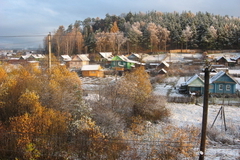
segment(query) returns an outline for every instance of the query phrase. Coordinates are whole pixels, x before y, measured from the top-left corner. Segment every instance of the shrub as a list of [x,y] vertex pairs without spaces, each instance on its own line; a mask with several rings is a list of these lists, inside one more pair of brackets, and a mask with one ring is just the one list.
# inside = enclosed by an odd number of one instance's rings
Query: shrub
[[150,97],[146,99],[143,103],[139,104],[135,104],[133,109],[135,117],[136,116],[140,116],[145,120],[152,121],[150,122],[162,121],[170,116],[170,110],[169,110],[165,107],[166,101],[166,99],[162,96],[150,96]]

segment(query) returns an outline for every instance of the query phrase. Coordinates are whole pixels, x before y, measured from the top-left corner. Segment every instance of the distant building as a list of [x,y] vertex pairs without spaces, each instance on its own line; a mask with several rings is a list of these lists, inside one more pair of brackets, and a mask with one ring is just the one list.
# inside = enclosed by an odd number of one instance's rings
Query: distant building
[[110,60],[114,57],[113,56],[112,52],[99,52],[100,58],[101,56],[100,61],[112,61]]
[[129,60],[137,61],[140,61],[141,57],[139,54],[135,53],[132,54],[127,57]]
[[114,57],[113,57],[111,61],[111,67],[115,69],[116,70],[120,71],[129,70],[141,65],[145,65],[144,64],[137,61],[129,60],[126,56],[122,55],[118,55]]
[[90,61],[86,54],[80,54],[72,56],[71,61],[69,61],[69,66],[67,66],[71,69],[80,69],[85,65],[89,65],[89,61]]
[[83,78],[84,77],[104,77],[104,72],[101,66],[99,65],[84,65],[85,66],[82,66],[81,70]]
[[229,57],[221,56],[223,57],[219,57],[215,59],[216,63],[216,64],[228,66],[234,66],[236,62],[237,61],[233,60]]

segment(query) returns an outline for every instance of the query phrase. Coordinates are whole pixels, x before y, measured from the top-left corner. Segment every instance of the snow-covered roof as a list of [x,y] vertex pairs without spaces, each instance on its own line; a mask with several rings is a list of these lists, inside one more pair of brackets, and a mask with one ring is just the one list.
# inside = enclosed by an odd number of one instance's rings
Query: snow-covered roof
[[70,56],[68,55],[61,55],[61,56],[64,62],[65,61],[71,61],[72,60]]
[[144,65],[144,64],[137,61],[131,60],[126,57],[127,56],[122,55],[118,55],[119,58],[123,61],[131,63],[140,64]]
[[133,55],[134,56],[138,58],[140,58],[140,55],[136,53],[132,53],[129,57]]
[[99,70],[101,68],[100,65],[83,65],[81,69],[83,71],[95,70]]
[[29,54],[27,55],[22,55],[21,58],[25,60],[29,58],[31,55]]
[[83,61],[90,61],[88,57],[86,56],[88,55],[82,54],[78,54],[77,56]]
[[112,56],[113,58],[112,52],[99,52],[100,55],[104,58],[108,60],[111,60]]
[[33,54],[31,55],[35,58],[45,58],[45,56],[41,54]]
[[162,72],[167,73],[167,71],[166,70],[162,68],[162,69],[158,71],[158,73]]
[[217,56],[216,61],[218,61],[223,58],[228,62],[232,62],[232,63],[236,61],[232,59],[232,58],[224,56],[220,56],[222,57],[218,57]]
[[196,73],[195,75],[188,79],[185,84],[188,85],[190,84],[197,79],[200,79],[203,83],[203,81]]
[[221,71],[219,72],[210,79],[209,83],[214,83],[212,82],[216,81],[225,74],[227,74],[234,82],[238,83],[238,82],[225,72],[223,71]]
[[232,57],[231,60],[238,61],[236,60],[240,59],[240,56],[235,56],[237,57]]
[[167,62],[163,61],[162,60],[162,64],[163,64],[167,67],[169,67],[169,64]]
[[28,54],[26,55],[22,55],[21,58],[25,60],[31,57],[31,56],[36,59],[42,58],[46,57],[44,55],[40,54]]
[[218,79],[226,73],[223,71],[221,71],[219,72],[210,79],[210,83],[212,83]]

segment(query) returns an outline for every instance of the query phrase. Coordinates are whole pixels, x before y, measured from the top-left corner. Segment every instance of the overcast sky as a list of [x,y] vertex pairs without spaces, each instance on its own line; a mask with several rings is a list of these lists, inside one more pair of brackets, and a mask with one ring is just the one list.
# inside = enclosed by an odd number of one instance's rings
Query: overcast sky
[[[201,11],[202,12],[207,12],[224,16],[225,15],[240,17],[240,0],[0,0],[0,49],[11,47],[36,47],[43,46],[43,36],[55,30],[61,25],[65,26],[65,29],[69,25],[74,23],[77,20],[83,20],[89,17],[94,18],[99,17],[104,18],[107,13],[111,15],[120,15],[123,13],[127,13],[131,11],[133,13],[153,11],[168,12],[172,12],[176,11],[180,13],[183,11],[190,11],[194,13]],[[15,36],[17,37],[10,37]]]

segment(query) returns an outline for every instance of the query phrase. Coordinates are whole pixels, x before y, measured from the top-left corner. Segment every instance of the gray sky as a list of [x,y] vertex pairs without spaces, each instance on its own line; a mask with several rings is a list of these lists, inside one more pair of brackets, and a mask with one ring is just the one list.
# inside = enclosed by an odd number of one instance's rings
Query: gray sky
[[240,0],[116,0],[118,1],[112,0],[0,0],[0,49],[12,47],[36,47],[43,46],[43,36],[55,30],[61,25],[65,26],[65,29],[69,25],[74,23],[77,20],[83,20],[89,17],[94,18],[99,17],[104,18],[107,13],[111,15],[120,15],[123,13],[127,13],[131,11],[133,13],[153,11],[168,12],[172,12],[176,11],[180,13],[183,11],[190,11],[194,13],[201,11],[202,12],[207,12],[224,16],[225,15],[240,17]]

